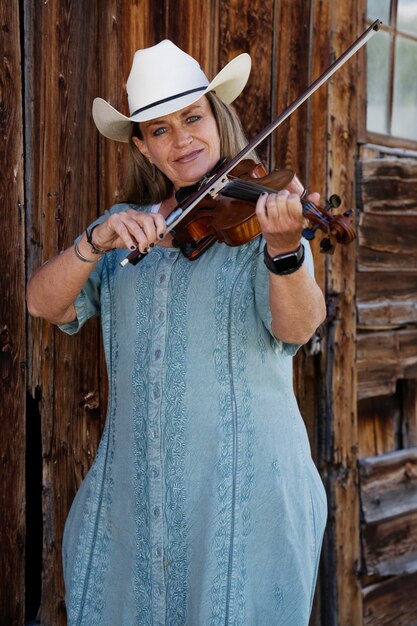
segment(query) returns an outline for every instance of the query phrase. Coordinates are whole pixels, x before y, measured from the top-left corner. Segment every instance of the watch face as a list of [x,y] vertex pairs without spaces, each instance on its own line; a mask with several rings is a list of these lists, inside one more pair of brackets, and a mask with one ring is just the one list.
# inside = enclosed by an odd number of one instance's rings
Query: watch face
[[285,271],[298,268],[299,262],[297,253],[293,253],[282,257],[277,259],[273,258],[273,263],[276,269],[280,271]]

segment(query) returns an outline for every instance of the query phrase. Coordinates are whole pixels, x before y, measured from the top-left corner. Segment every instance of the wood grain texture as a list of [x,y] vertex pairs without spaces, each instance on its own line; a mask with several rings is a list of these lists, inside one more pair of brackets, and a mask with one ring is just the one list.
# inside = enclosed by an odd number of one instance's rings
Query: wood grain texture
[[390,576],[398,576],[417,572],[417,448],[410,448],[360,460],[359,467],[361,490],[362,534],[363,539],[362,570],[365,575]]
[[380,522],[389,518],[394,518],[417,510],[417,447],[408,449],[399,450],[383,455],[361,458],[359,462],[359,470],[361,485],[361,496],[363,523],[370,524]]
[[358,324],[362,327],[394,327],[417,322],[417,270],[413,272],[411,263],[409,269],[400,273],[400,277],[396,271],[371,271],[357,272],[356,292]]
[[[314,34],[310,29],[310,13],[313,4],[309,2],[289,2],[285,0],[280,0],[277,4],[275,27],[280,34],[276,47],[276,68],[275,97],[274,107],[278,115],[288,107],[308,86],[309,72],[310,41]],[[288,167],[295,170],[300,179],[305,181],[307,174],[307,124],[309,105],[304,104],[282,124],[274,136],[273,149],[273,165],[279,167]]]
[[358,399],[388,394],[395,392],[397,381],[402,378],[411,379],[416,377],[417,355],[415,347],[417,343],[417,329],[411,328],[381,332],[360,333],[357,338]]
[[[74,239],[98,214],[95,190],[97,186],[97,142],[90,115],[92,98],[97,93],[96,51],[97,17],[96,4],[91,2],[86,12],[81,2],[68,2],[63,3],[53,2],[25,6],[28,42],[32,55],[26,73],[29,88],[35,95],[30,112],[31,124],[28,134],[28,158],[32,163],[32,170],[30,195],[33,200],[30,213],[28,257],[31,270],[70,245]],[[43,511],[43,560],[41,614],[42,624],[58,626],[65,623],[65,613],[61,561],[61,541],[65,519],[76,490],[91,465],[101,432],[103,416],[99,408],[87,400],[99,393],[100,382],[98,372],[98,325],[93,323],[76,337],[70,338],[49,324],[30,319],[28,330],[30,351],[30,386],[33,397],[38,389],[42,419],[42,444],[43,466],[42,489]]]
[[359,441],[359,456],[363,457],[383,454],[398,449],[401,445],[403,437],[402,430],[403,426],[402,421],[402,398],[397,392],[390,395],[376,396],[368,397],[358,401],[358,422],[360,434]]
[[382,214],[361,213],[359,221],[358,230],[358,270],[378,270],[402,272],[409,272],[416,268],[417,258],[417,215],[389,216]]
[[0,621],[5,624],[22,624],[24,615],[25,543],[25,421],[26,389],[25,292],[25,223],[22,98],[19,1],[12,1],[2,5],[0,10],[2,29],[0,44],[1,67],[0,72],[0,127],[2,139],[0,146],[2,169],[0,192],[0,206],[2,225],[0,232],[0,245],[2,253],[2,269],[1,273],[2,295],[0,299],[0,368],[1,414],[0,463],[1,467],[0,502],[2,521],[0,525]]
[[[383,582],[364,588],[364,623],[379,624],[391,623],[410,624],[410,616],[414,615],[415,603],[411,595],[401,596],[400,587],[408,587],[408,581],[414,580],[414,576],[404,577],[405,574],[415,574],[417,570],[417,447],[393,452],[376,457],[361,458],[359,465],[360,471],[362,526],[362,573],[367,576],[392,577],[387,583]],[[384,620],[395,615],[394,622]],[[393,612],[393,602],[397,608],[397,613]]]
[[362,593],[363,597],[364,613],[363,626],[412,626],[417,626],[417,595],[415,592],[417,584],[417,574],[391,578],[387,580],[364,588]]
[[416,195],[417,175],[417,159],[388,156],[381,158],[363,160],[359,162],[360,172],[360,179],[359,184],[361,199],[361,206],[365,212],[371,212],[397,213],[401,215],[408,213],[417,213],[417,199]]
[[[359,501],[357,487],[358,426],[357,421],[355,352],[356,330],[355,307],[355,246],[345,246],[338,249],[328,263],[326,293],[333,314],[328,324],[326,368],[328,373],[327,408],[330,430],[329,435],[328,462],[332,464],[332,500],[331,521],[333,528],[333,550],[335,557],[336,618],[332,616],[334,623],[346,626],[356,626],[362,622],[362,600],[357,577],[360,554],[360,539],[358,523],[359,511]],[[327,188],[335,189],[343,199],[343,207],[348,208],[355,206],[355,168],[357,125],[356,111],[358,95],[357,91],[358,57],[354,56],[339,72],[333,76],[329,84],[327,149],[329,154]],[[356,3],[342,4],[331,3],[329,10],[329,28],[332,58],[336,58],[350,45],[362,30]]]
[[417,380],[415,379],[402,381],[403,407],[403,428],[402,432],[403,436],[404,446],[409,447],[417,446]]
[[[246,136],[250,140],[268,124],[274,116],[273,92],[276,87],[276,82],[273,53],[275,43],[274,36],[279,40],[279,35],[273,31],[274,17],[274,2],[270,0],[263,2],[256,0],[253,4],[245,0],[241,2],[228,2],[221,5],[218,42],[219,46],[218,56],[222,67],[236,55],[245,52],[250,54],[252,61],[252,71],[246,87],[244,91],[234,104],[241,120]],[[271,166],[269,145],[273,138],[272,136],[258,147],[258,153],[267,168]]]

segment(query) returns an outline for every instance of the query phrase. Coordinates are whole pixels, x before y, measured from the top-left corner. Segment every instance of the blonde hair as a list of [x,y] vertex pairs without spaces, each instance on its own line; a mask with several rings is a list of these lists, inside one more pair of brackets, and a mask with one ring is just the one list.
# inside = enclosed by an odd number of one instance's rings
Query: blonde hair
[[[173,192],[173,186],[171,182],[159,169],[154,167],[135,145],[132,138],[136,136],[143,140],[139,123],[132,123],[132,130],[129,142],[129,150],[126,168],[125,183],[126,200],[140,205],[149,204],[154,204],[172,196]],[[248,144],[240,121],[234,109],[220,100],[212,91],[205,96],[208,100],[219,130],[221,157],[229,161]],[[255,153],[251,152],[246,156],[258,162],[259,160]]]

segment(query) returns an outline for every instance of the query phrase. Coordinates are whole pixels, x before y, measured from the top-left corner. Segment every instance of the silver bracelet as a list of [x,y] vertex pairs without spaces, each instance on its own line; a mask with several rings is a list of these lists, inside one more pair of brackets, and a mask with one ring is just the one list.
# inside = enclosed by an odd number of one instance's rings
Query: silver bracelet
[[74,247],[74,251],[77,258],[81,261],[87,263],[96,263],[99,259],[101,257],[97,257],[93,259],[89,259],[82,255],[79,250],[78,243],[79,242],[75,242]]

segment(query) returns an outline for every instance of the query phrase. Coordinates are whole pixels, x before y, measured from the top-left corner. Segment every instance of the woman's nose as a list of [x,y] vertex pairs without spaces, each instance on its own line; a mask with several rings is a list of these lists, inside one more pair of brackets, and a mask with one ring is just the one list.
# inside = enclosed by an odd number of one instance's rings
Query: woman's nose
[[179,146],[185,146],[191,143],[192,139],[191,135],[188,129],[182,127],[175,130],[175,143]]

